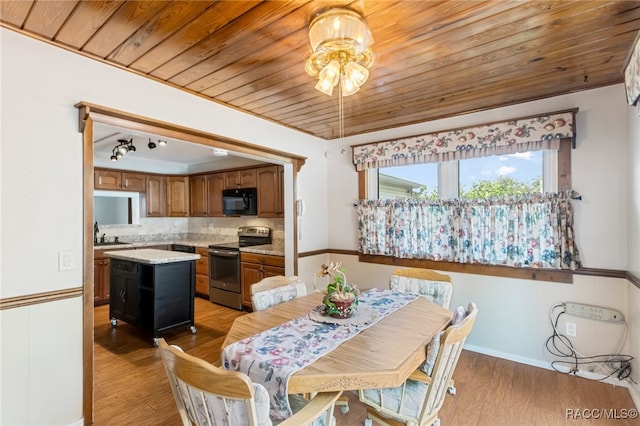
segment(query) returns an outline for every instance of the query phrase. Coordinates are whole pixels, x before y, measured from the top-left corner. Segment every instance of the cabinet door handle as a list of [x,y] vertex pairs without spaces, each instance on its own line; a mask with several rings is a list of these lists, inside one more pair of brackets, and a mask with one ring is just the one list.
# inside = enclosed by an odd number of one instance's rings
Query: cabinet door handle
[[126,302],[126,290],[122,290],[120,293],[120,295],[122,302]]

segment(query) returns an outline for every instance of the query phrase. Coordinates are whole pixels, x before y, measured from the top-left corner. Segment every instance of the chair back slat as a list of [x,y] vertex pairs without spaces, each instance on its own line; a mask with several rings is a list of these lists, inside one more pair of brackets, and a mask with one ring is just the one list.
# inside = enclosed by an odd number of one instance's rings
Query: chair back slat
[[451,277],[429,269],[396,269],[391,276],[389,282],[389,288],[394,291],[418,293],[447,309],[449,309],[453,289]]

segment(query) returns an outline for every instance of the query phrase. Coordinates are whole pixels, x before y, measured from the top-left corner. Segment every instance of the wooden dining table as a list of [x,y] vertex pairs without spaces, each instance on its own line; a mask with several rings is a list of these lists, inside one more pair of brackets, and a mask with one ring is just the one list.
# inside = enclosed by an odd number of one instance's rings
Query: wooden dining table
[[[425,348],[434,336],[448,325],[452,318],[452,313],[422,296],[383,318],[340,345],[336,348],[290,376],[288,386],[288,393],[293,394],[343,390],[351,390],[384,387],[395,387],[401,385],[409,376],[425,360],[426,354]],[[316,292],[306,296],[236,318],[222,346],[224,348],[238,341],[277,326],[300,316],[307,315],[315,307],[322,304],[323,293]]]

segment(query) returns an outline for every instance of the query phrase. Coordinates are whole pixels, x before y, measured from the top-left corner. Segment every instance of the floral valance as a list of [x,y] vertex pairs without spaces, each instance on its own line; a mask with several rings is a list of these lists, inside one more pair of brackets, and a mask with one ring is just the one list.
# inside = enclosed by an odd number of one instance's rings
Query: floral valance
[[493,155],[500,155],[542,149],[558,149],[560,138],[572,138],[575,147],[575,115],[576,109],[529,117],[514,119],[507,121],[439,132],[388,141],[369,143],[352,147],[353,151],[353,161],[358,171],[370,168],[377,168],[401,165],[448,161],[452,160]]

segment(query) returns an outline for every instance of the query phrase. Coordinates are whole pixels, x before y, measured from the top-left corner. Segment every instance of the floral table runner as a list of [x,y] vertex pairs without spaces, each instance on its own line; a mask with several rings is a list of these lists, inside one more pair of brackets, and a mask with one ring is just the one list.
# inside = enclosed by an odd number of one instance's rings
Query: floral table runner
[[396,292],[375,288],[360,294],[360,307],[366,306],[378,313],[375,319],[368,323],[349,326],[312,321],[307,314],[265,331],[234,343],[224,348],[222,355],[222,367],[228,370],[239,371],[249,376],[253,382],[263,384],[270,394],[270,412],[273,419],[283,420],[292,414],[288,399],[287,385],[290,375],[331,351],[347,340],[419,297],[417,294]]

